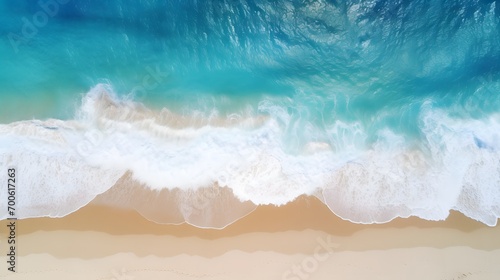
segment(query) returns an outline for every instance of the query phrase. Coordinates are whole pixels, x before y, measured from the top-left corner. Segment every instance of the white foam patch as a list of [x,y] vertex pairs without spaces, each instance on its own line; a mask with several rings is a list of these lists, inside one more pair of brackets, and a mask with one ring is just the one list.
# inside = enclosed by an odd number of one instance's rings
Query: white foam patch
[[324,199],[331,210],[344,219],[360,223],[380,223],[389,221],[397,217],[417,216],[429,220],[445,220],[451,209],[457,210],[472,218],[491,226],[496,225],[499,216],[500,194],[500,116],[496,115],[486,120],[468,120],[451,118],[443,111],[432,108],[426,103],[421,115],[421,130],[427,140],[414,147],[406,146],[404,139],[390,132],[382,131],[378,140],[371,149],[355,160],[345,165],[334,173],[330,185],[323,190]]
[[[221,116],[217,113],[178,116],[165,109],[159,112],[149,110],[140,104],[117,98],[107,86],[99,85],[84,96],[82,106],[74,121],[26,121],[0,126],[0,167],[5,170],[10,166],[18,167],[18,217],[63,216],[80,208],[100,194],[100,203],[135,209],[152,220],[164,223],[188,222],[196,226],[221,228],[252,211],[253,205],[266,204],[283,205],[302,195],[317,195],[337,216],[359,223],[381,223],[400,217],[417,216],[431,220],[443,220],[452,208],[488,225],[495,225],[500,213],[500,117],[494,114],[488,119],[477,120],[453,118],[427,104],[423,105],[420,128],[424,140],[416,143],[386,128],[378,131],[378,140],[368,146],[366,132],[361,124],[338,121],[325,128],[328,142],[307,142],[300,151],[292,153],[285,150],[287,125],[291,118],[285,110],[269,101],[263,102],[259,108],[267,117],[259,116],[254,113]],[[185,205],[196,204],[198,195],[211,194],[214,183],[225,191],[223,196],[211,196],[206,211],[188,212]],[[126,174],[128,179],[145,190],[143,198],[131,196],[131,187],[124,183],[114,184]],[[0,201],[0,207],[6,207],[7,201]],[[309,134],[316,131],[307,124]],[[223,214],[235,208],[233,215]]]
[[[45,122],[29,121],[0,126],[0,169],[5,170],[12,167],[16,168],[16,217],[22,218],[46,216],[55,217],[61,217],[73,212],[90,202],[96,195],[105,191],[120,178],[123,171],[101,167],[90,166],[71,146],[62,135],[67,133],[75,135],[81,133],[67,126],[62,121],[49,121]],[[7,200],[3,199],[0,204],[3,209],[7,209]],[[8,218],[5,210],[1,214],[2,219]],[[7,178],[2,174],[2,181],[7,182]]]
[[[315,187],[322,184],[329,168],[324,168],[323,173],[316,169],[309,169],[305,167],[320,162],[327,163],[331,150],[318,153],[314,152],[308,156],[290,156],[282,151],[282,127],[273,119],[269,119],[255,127],[251,127],[245,122],[230,126],[217,126],[211,123],[200,127],[191,126],[176,128],[163,125],[153,112],[146,112],[139,116],[133,116],[130,112],[137,109],[138,105],[128,102],[113,101],[112,96],[93,93],[86,96],[81,114],[81,120],[94,129],[88,137],[92,139],[90,147],[80,149],[91,166],[115,167],[132,171],[132,178],[154,190],[179,188],[185,190],[191,190],[217,182],[220,186],[228,186],[233,189],[235,195],[243,201],[249,200],[257,204],[284,204],[303,194],[314,193]],[[96,99],[102,100],[101,104],[96,103]],[[328,144],[318,143],[323,146]]]

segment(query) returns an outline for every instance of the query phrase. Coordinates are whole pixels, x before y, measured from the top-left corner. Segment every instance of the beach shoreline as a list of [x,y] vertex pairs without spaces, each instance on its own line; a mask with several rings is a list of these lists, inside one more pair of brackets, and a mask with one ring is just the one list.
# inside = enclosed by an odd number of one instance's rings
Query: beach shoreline
[[18,221],[18,272],[14,274],[3,267],[0,273],[0,278],[11,279],[47,279],[128,279],[360,279],[422,279],[492,279],[500,270],[494,260],[500,258],[500,227],[489,227],[466,217],[454,211],[447,220],[438,222],[426,221],[417,218],[397,219],[386,224],[362,225],[342,220],[331,213],[325,205],[315,198],[303,196],[291,203],[281,207],[261,206],[248,216],[221,230],[196,228],[190,225],[160,225],[148,221],[135,212],[94,205],[89,205],[63,218],[37,218]]

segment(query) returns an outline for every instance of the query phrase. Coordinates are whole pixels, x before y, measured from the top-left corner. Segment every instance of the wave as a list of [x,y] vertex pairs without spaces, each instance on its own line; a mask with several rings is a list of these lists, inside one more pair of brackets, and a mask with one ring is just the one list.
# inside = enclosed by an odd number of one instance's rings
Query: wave
[[[420,138],[413,138],[386,126],[373,132],[361,123],[338,120],[315,127],[311,122],[299,127],[309,137],[294,149],[289,149],[289,143],[294,141],[290,135],[290,113],[271,98],[262,100],[257,110],[222,115],[215,110],[209,113],[195,112],[181,115],[165,109],[152,110],[133,100],[118,97],[109,86],[100,84],[84,95],[79,111],[73,120],[32,120],[0,125],[0,165],[3,170],[15,166],[18,176],[17,217],[63,217],[90,203],[95,203],[136,210],[149,220],[160,223],[187,223],[204,228],[222,228],[253,211],[259,205],[283,205],[302,195],[316,196],[341,218],[357,223],[385,223],[397,217],[417,216],[429,220],[444,220],[451,210],[457,210],[469,217],[491,226],[495,226],[500,213],[500,115],[495,113],[477,119],[454,116],[444,109],[437,107],[429,100],[421,104],[418,119]],[[314,135],[321,128],[328,139]],[[1,201],[1,207],[7,207],[7,201]],[[6,219],[8,214],[2,213],[1,219]]]

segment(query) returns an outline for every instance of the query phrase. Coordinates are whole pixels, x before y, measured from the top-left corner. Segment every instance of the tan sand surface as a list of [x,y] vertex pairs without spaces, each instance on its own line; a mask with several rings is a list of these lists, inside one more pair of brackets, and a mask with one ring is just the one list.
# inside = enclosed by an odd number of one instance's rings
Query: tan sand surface
[[[125,280],[160,279],[343,279],[500,279],[500,227],[489,227],[465,217],[458,213],[452,213],[448,220],[439,222],[424,221],[417,218],[397,219],[387,224],[375,225],[360,225],[339,219],[315,198],[302,197],[284,207],[262,206],[251,214],[222,230],[201,229],[186,225],[160,225],[149,222],[133,211],[126,211],[98,206],[87,206],[66,217],[57,219],[45,218],[30,219],[17,221],[17,236],[18,250],[17,273],[8,272],[5,260],[0,266],[0,279],[92,279]],[[6,253],[6,230],[2,230],[1,253]]]

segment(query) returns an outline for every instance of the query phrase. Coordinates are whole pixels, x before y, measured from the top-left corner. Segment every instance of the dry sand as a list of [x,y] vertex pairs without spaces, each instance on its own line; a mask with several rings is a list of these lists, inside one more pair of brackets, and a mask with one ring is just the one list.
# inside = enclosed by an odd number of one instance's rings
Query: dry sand
[[[18,260],[16,273],[8,272],[5,260],[0,266],[0,279],[97,279],[106,280],[179,279],[288,279],[292,280],[321,279],[500,279],[500,227],[489,227],[464,217],[458,213],[452,213],[448,220],[440,222],[424,221],[416,218],[400,219],[381,225],[360,225],[341,220],[330,212],[324,205],[314,198],[301,198],[283,207],[260,206],[255,212],[222,230],[199,229],[188,225],[158,225],[143,219],[138,213],[95,206],[88,206],[66,217],[57,219],[42,218],[17,221]],[[2,230],[2,255],[6,251],[6,230]]]

